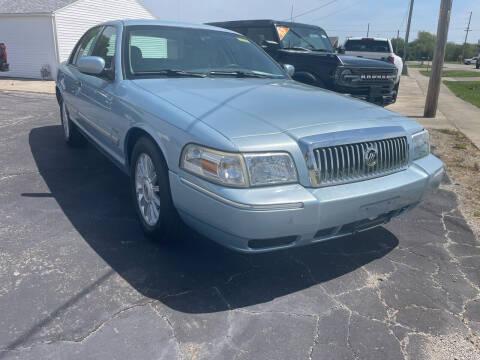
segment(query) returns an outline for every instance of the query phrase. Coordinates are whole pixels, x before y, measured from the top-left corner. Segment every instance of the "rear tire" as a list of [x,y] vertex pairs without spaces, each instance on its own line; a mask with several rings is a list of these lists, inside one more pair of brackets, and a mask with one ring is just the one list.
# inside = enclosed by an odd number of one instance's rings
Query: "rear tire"
[[60,111],[63,134],[64,139],[69,146],[76,147],[80,147],[85,145],[86,141],[84,137],[80,132],[75,124],[71,120],[68,113],[65,102],[64,103],[63,98],[60,102]]
[[130,176],[131,191],[135,209],[143,230],[146,235],[154,240],[164,243],[170,242],[178,237],[181,222],[172,200],[168,175],[168,168],[164,159],[156,144],[150,138],[143,137],[138,140],[133,149],[130,164]]

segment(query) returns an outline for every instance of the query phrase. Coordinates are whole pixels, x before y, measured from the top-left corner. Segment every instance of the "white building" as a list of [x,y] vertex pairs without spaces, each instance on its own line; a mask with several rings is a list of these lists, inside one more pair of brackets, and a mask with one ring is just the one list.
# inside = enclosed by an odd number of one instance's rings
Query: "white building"
[[86,30],[101,22],[118,19],[155,19],[154,15],[147,10],[138,0],[0,0],[0,43],[6,43],[10,72],[0,72],[0,76],[31,78],[42,78],[42,69],[49,69],[53,79],[56,75],[57,65],[61,62],[66,60],[76,43]]

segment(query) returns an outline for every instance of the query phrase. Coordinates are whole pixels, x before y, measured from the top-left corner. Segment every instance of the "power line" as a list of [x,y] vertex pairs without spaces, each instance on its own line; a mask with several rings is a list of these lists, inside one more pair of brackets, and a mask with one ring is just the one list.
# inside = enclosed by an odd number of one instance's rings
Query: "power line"
[[[327,3],[324,4],[308,10],[298,14],[291,16],[291,20],[295,19],[302,16],[306,15],[319,10],[331,4],[340,1],[338,0],[332,0]],[[285,21],[289,19],[287,19],[282,20]]]
[[[404,14],[404,15],[400,24],[399,29],[402,29],[405,21],[408,15],[409,9],[408,5]],[[407,0],[407,4],[408,2],[410,0]]]
[[345,10],[351,9],[351,8],[355,6],[363,0],[359,0],[353,3],[352,3],[346,7],[342,8],[327,15],[317,18],[313,19],[312,21],[317,21],[336,14]]

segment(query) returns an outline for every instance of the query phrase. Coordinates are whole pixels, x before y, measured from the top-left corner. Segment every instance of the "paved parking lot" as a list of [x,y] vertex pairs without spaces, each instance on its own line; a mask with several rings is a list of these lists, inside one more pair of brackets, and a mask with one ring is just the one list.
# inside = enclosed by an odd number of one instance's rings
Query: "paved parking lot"
[[242,255],[220,247],[188,230],[169,248],[159,247],[144,238],[134,216],[128,193],[128,179],[93,148],[70,149],[63,142],[56,102],[53,95],[0,92],[0,359],[364,359],[480,359],[480,246],[458,210],[454,193],[442,190],[411,213],[386,226],[353,236],[304,248],[259,255]]

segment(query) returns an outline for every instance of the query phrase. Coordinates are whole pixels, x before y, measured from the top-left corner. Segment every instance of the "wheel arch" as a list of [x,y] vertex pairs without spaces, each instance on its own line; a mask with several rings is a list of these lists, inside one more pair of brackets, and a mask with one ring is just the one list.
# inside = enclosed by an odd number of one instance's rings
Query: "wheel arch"
[[296,80],[302,82],[307,81],[308,83],[315,84],[318,80],[316,76],[310,72],[304,71],[298,71],[300,72],[296,72],[293,77],[295,81]]
[[300,72],[294,74],[293,79],[300,82],[310,85],[326,89],[327,85],[325,81],[317,74],[307,71],[298,71]]
[[165,150],[160,142],[147,130],[143,128],[139,127],[133,127],[127,132],[124,143],[125,167],[128,171],[130,168],[130,164],[132,152],[135,145],[138,140],[143,137],[149,138],[157,147],[164,161],[167,168],[169,168],[167,159],[165,155]]

